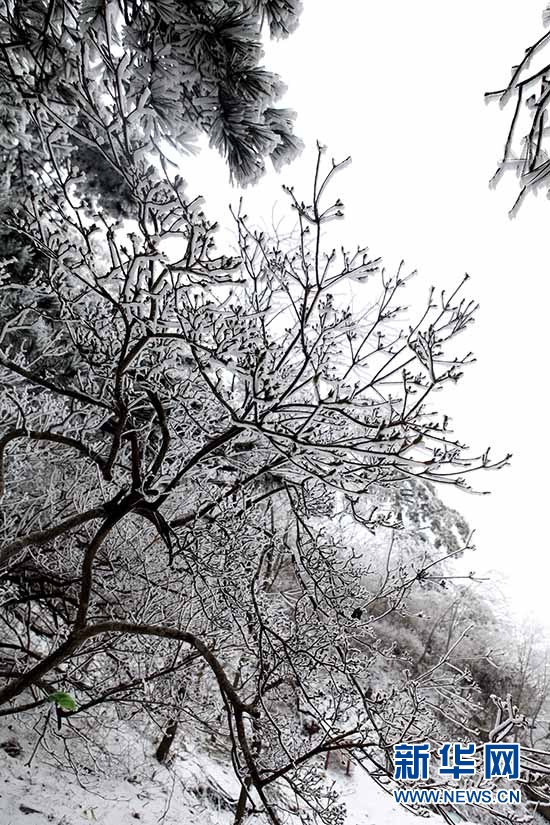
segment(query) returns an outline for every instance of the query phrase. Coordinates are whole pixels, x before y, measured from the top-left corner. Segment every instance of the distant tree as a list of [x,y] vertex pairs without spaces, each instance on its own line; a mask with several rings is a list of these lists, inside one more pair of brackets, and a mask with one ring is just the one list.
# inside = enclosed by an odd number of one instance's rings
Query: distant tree
[[[550,159],[548,139],[548,115],[550,104],[550,32],[546,32],[534,43],[528,47],[519,63],[513,67],[510,81],[505,87],[497,91],[486,93],[489,100],[497,99],[501,106],[511,105],[513,110],[501,160],[494,179],[495,183],[506,170],[513,170],[519,178],[520,191],[512,209],[512,214],[518,209],[528,192],[543,189],[550,197]],[[543,22],[546,27],[550,22],[550,5],[543,12]]]

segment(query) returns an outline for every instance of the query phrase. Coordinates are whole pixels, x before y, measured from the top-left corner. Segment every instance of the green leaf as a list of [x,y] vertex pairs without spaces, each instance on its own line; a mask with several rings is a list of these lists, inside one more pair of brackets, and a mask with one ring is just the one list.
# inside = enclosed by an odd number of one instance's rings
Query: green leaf
[[57,691],[47,696],[47,701],[53,702],[59,707],[67,711],[73,712],[77,710],[77,705],[75,699],[68,693],[61,691]]

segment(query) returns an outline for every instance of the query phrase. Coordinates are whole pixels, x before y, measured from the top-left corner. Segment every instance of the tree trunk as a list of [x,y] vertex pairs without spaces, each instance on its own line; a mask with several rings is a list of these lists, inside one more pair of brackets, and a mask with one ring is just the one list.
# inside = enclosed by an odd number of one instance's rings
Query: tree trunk
[[168,724],[161,740],[157,748],[155,755],[159,763],[164,763],[167,758],[178,729],[178,722],[172,718],[168,723]]
[[246,807],[248,798],[248,794],[251,783],[250,777],[247,777],[242,785],[238,801],[233,825],[241,825],[245,818],[246,814]]

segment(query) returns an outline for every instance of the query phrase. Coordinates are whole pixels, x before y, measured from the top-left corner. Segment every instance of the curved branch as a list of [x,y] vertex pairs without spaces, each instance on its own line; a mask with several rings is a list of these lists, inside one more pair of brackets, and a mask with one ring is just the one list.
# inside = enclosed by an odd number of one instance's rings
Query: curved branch
[[61,444],[72,448],[76,450],[82,455],[94,461],[100,468],[103,472],[105,467],[105,463],[100,456],[77,439],[57,433],[49,431],[42,431],[30,430],[24,427],[14,429],[8,432],[5,436],[0,439],[0,497],[4,494],[5,490],[4,483],[4,472],[3,470],[5,449],[11,441],[25,437],[35,441],[46,441]]
[[68,518],[56,525],[45,529],[32,532],[24,536],[21,536],[6,544],[0,548],[0,569],[18,552],[26,547],[34,545],[36,546],[44,544],[81,525],[101,517],[105,512],[104,506],[99,506],[82,513],[76,514]]
[[57,394],[71,398],[85,404],[99,407],[111,411],[111,408],[109,404],[79,391],[68,388],[60,387],[52,382],[33,373],[3,357],[0,364],[9,370],[17,374],[33,383],[48,389]]
[[188,643],[207,663],[215,676],[221,691],[228,699],[235,710],[256,717],[260,715],[256,707],[242,701],[220,662],[208,645],[192,633],[169,627],[120,621],[106,621],[75,630],[62,644],[28,672],[19,677],[0,691],[0,706],[14,698],[33,685],[53,668],[60,664],[79,649],[86,641],[100,635],[111,633],[117,633],[123,635],[150,636]]

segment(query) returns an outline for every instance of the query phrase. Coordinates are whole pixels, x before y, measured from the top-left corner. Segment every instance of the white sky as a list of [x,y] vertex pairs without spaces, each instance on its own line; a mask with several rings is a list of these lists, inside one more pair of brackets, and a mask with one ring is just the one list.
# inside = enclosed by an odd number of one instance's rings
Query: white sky
[[[297,132],[306,142],[305,154],[279,174],[270,173],[261,184],[245,193],[248,214],[270,219],[274,201],[276,215],[285,213],[281,183],[310,186],[316,138],[338,159],[351,153],[354,164],[340,176],[337,193],[347,206],[343,234],[350,245],[366,244],[391,267],[403,258],[410,269],[419,269],[422,285],[454,286],[466,271],[472,276],[468,291],[482,303],[477,323],[463,342],[479,359],[445,401],[457,435],[479,451],[492,444],[495,454],[514,453],[512,466],[497,473],[480,474],[476,486],[493,491],[491,496],[480,497],[443,489],[443,499],[460,510],[476,530],[477,553],[467,558],[466,567],[479,573],[493,567],[507,575],[512,604],[550,626],[549,593],[550,564],[547,513],[550,509],[546,473],[550,471],[548,332],[550,202],[543,197],[528,199],[513,221],[507,215],[518,189],[512,174],[496,192],[487,186],[500,156],[511,111],[483,103],[483,92],[504,86],[512,66],[541,34],[544,0],[464,0],[456,4],[437,0],[366,2],[359,0],[307,0],[300,27],[292,37],[269,47],[266,67],[279,72],[289,87],[284,103],[298,111]],[[190,192],[201,191],[222,216],[222,206],[239,198],[225,184],[228,176],[221,161],[208,151],[189,176]]]

